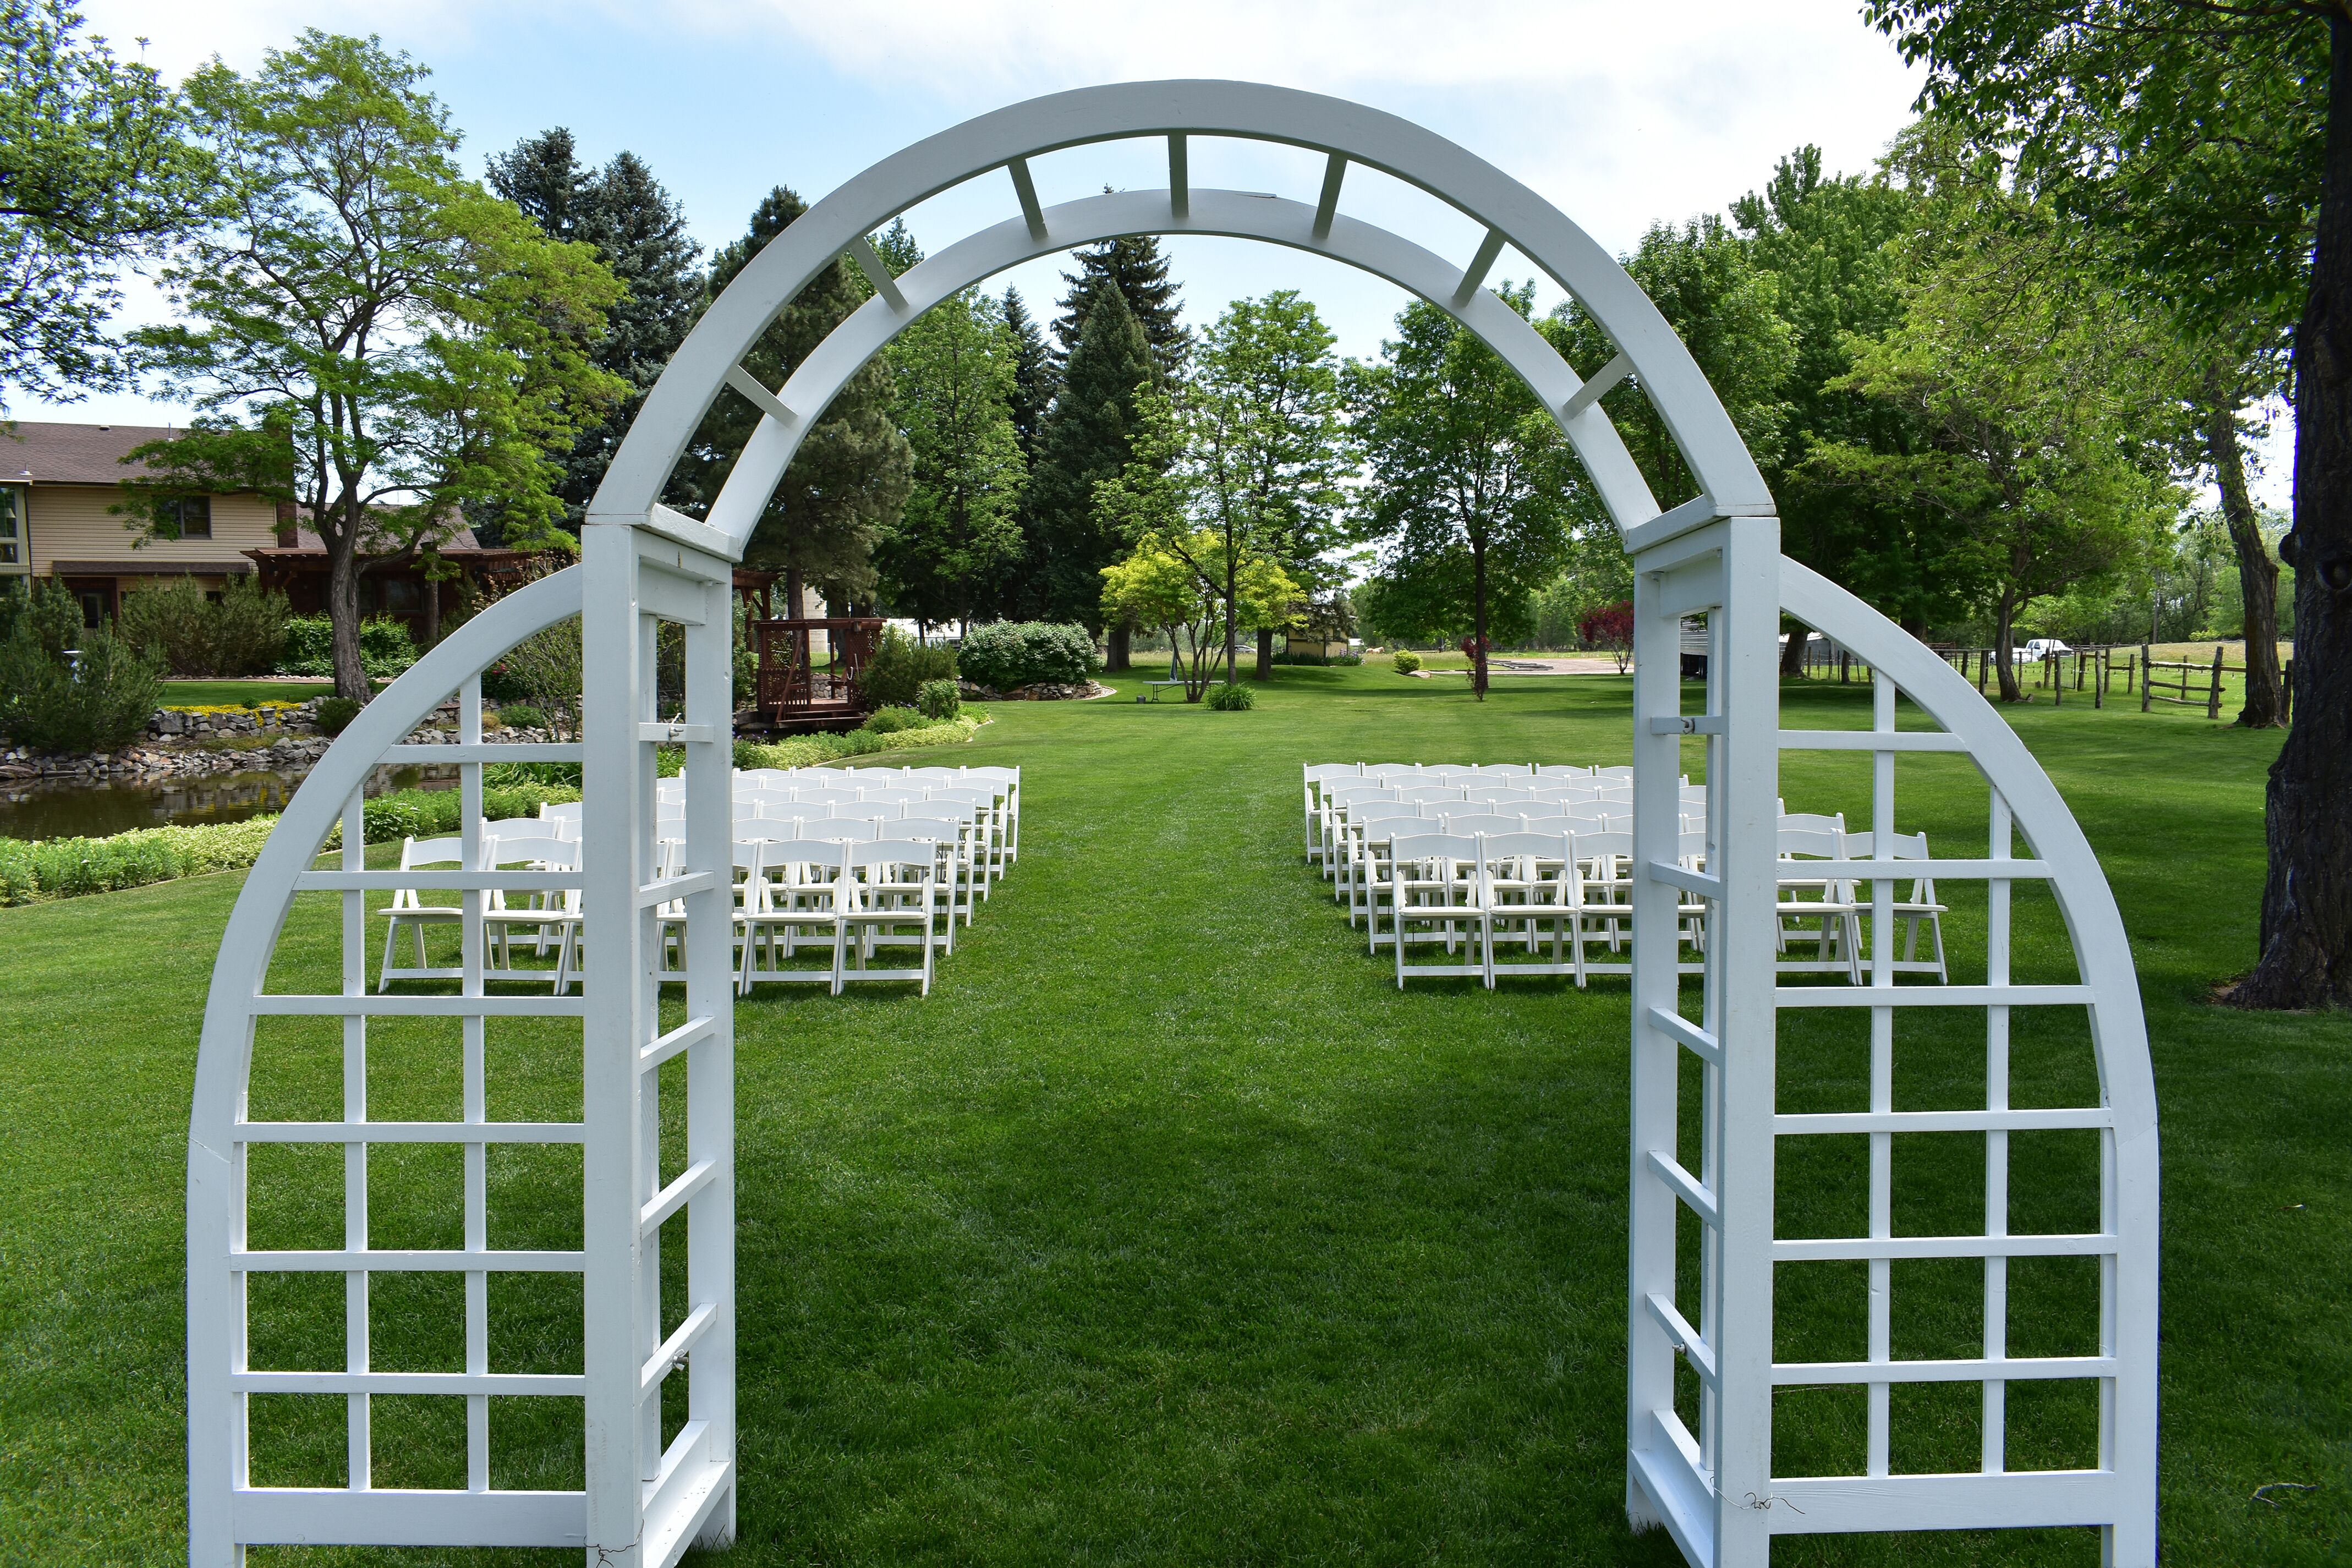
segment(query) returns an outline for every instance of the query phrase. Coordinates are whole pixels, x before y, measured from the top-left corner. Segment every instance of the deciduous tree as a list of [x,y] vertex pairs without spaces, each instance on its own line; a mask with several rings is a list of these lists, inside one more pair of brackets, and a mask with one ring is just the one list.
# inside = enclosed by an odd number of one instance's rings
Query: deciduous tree
[[894,609],[925,623],[972,620],[997,573],[1022,553],[1018,512],[1027,474],[1011,407],[1017,374],[1017,344],[994,301],[970,290],[941,302],[904,330],[889,351],[896,379],[898,421],[911,448],[912,489],[899,521],[882,535],[876,560]]
[[619,288],[590,247],[551,241],[516,208],[459,175],[446,110],[420,87],[425,69],[374,43],[310,30],[247,78],[215,61],[189,79],[188,93],[223,181],[221,220],[163,274],[184,321],[135,334],[172,382],[211,413],[202,431],[144,449],[162,488],[226,489],[248,482],[302,503],[327,549],[338,694],[364,701],[371,691],[358,641],[362,573],[413,560],[457,527],[464,505],[494,500],[504,509],[510,544],[561,543],[560,468],[553,460],[623,390],[589,358]]
[[83,33],[81,15],[62,0],[8,0],[0,5],[0,413],[11,385],[51,400],[72,401],[90,388],[121,384],[126,370],[105,326],[120,301],[117,279],[126,267],[160,252],[200,221],[213,184],[210,158],[191,132],[186,101],[144,63],[119,60],[103,37]]

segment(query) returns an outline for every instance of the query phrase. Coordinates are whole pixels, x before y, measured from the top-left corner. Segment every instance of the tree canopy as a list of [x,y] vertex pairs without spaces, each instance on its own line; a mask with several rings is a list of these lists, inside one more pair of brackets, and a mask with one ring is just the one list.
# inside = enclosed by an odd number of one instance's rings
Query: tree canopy
[[1118,477],[1132,457],[1140,422],[1139,401],[1159,381],[1145,332],[1118,290],[1109,289],[1096,300],[1087,316],[1040,434],[1038,458],[1030,476],[1030,501],[1034,528],[1026,572],[1044,618],[1101,625],[1100,569],[1123,554],[1129,542],[1097,511],[1095,494],[1099,482]]

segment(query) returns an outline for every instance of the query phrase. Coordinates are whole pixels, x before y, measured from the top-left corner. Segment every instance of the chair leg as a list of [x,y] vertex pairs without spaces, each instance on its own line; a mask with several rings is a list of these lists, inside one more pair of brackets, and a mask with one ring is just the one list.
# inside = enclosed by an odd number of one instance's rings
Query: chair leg
[[393,960],[401,921],[395,916],[387,921],[387,939],[380,970],[379,994],[388,990]]

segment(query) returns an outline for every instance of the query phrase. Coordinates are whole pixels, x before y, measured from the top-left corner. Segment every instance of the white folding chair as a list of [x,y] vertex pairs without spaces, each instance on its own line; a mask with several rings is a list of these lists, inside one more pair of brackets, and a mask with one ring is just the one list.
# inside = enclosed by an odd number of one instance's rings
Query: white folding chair
[[[1486,984],[1490,971],[1491,912],[1484,899],[1478,839],[1442,834],[1395,837],[1391,845],[1389,882],[1398,988],[1402,991],[1409,977],[1476,977]],[[1408,952],[1413,946],[1442,943],[1447,958],[1434,963],[1409,963]],[[1475,952],[1475,962],[1453,962],[1458,950],[1465,947]]]
[[[1903,948],[1891,965],[1895,973],[1934,973],[1940,984],[1949,982],[1939,918],[1947,910],[1939,903],[1931,878],[1922,875],[1911,879],[1907,895],[1898,891],[1892,901],[1891,921],[1903,931]],[[1930,860],[1926,835],[1895,833],[1888,834],[1894,861],[1917,863]],[[1874,859],[1875,834],[1867,832],[1838,834],[1840,858],[1852,860]],[[1849,884],[1855,910],[1875,916],[1874,889],[1858,878]],[[1933,956],[1922,961],[1916,952],[1922,926],[1927,928]],[[1873,950],[1879,938],[1874,930]]]
[[[844,904],[848,895],[845,844],[802,839],[764,841],[735,847],[738,867],[750,863],[739,916],[742,944],[738,985],[744,995],[758,983],[824,984],[833,994],[839,992]],[[790,967],[789,963],[801,944],[814,940],[827,949],[830,960],[824,969]]]
[[[839,900],[843,935],[837,940],[834,987],[837,994],[851,981],[917,981],[920,994],[927,996],[933,974],[938,892],[936,846],[929,841],[886,839],[844,847],[845,867]],[[919,967],[894,969],[871,967],[877,947],[918,943],[922,953]],[[845,953],[856,955],[856,969],[845,968]]]
[[[394,979],[455,979],[463,977],[463,968],[430,966],[426,944],[427,928],[446,926],[458,929],[465,917],[461,905],[424,904],[421,894],[431,884],[428,879],[394,888],[391,905],[378,912],[387,919],[387,936],[380,973],[379,993],[384,992]],[[404,837],[399,871],[466,870],[462,837],[454,835],[425,839]],[[409,967],[394,967],[395,944],[404,929],[413,934],[417,963]]]
[[[1491,989],[1502,975],[1556,975],[1578,973],[1577,958],[1568,950],[1574,931],[1574,845],[1565,826],[1549,832],[1521,830],[1481,835],[1480,870],[1488,921],[1486,984]],[[1507,959],[1517,939],[1522,941],[1526,957]],[[1547,929],[1550,936],[1550,957],[1542,958],[1541,940]]]
[[[1780,864],[1776,899],[1776,970],[1784,973],[1843,973],[1851,984],[1861,984],[1859,913],[1851,883],[1842,879],[1809,875],[1802,869],[1807,860],[1841,858],[1843,835],[1839,829],[1782,826],[1777,832],[1777,852]],[[1789,955],[1790,942],[1811,939],[1816,943],[1814,958],[1798,961]]]
[[975,808],[950,802],[934,802],[913,807],[893,826],[893,837],[923,837],[936,836],[941,845],[948,952],[952,952],[955,915],[961,910],[968,928],[974,913],[973,883],[980,827]]
[[543,803],[540,808],[539,819],[556,824],[561,836],[575,840],[580,837],[584,804],[578,802],[568,803]]
[[[1597,827],[1588,832],[1580,825],[1572,835],[1570,848],[1573,868],[1570,882],[1571,940],[1574,949],[1574,972],[1579,987],[1584,987],[1592,974],[1631,974],[1631,959],[1616,960],[1630,937],[1633,880],[1631,869],[1633,847],[1630,827]],[[1596,963],[1587,951],[1593,945],[1604,945],[1611,957]]]

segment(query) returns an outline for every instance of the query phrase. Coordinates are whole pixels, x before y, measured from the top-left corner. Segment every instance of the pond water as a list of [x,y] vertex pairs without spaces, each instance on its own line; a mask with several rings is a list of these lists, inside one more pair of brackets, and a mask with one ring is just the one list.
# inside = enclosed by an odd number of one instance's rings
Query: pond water
[[[99,837],[169,824],[229,823],[283,810],[307,770],[260,770],[157,782],[114,781],[13,784],[0,786],[0,837],[31,840],[75,837]],[[454,780],[426,777],[425,769],[377,769],[365,788],[371,797],[396,789],[448,787]]]

